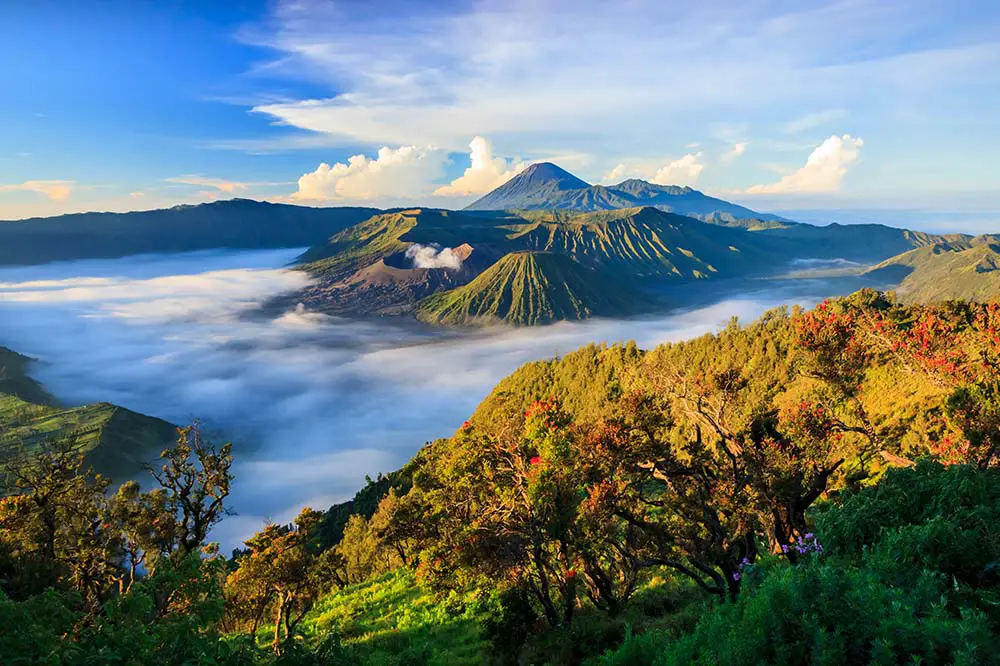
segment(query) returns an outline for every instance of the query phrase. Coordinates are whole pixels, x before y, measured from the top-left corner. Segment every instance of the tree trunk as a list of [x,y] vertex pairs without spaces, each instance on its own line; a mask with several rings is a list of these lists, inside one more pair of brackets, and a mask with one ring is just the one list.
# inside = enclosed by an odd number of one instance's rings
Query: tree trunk
[[286,604],[286,597],[284,592],[279,594],[277,605],[277,610],[275,618],[274,634],[273,636],[272,649],[275,655],[281,655],[281,635],[282,621],[284,617]]

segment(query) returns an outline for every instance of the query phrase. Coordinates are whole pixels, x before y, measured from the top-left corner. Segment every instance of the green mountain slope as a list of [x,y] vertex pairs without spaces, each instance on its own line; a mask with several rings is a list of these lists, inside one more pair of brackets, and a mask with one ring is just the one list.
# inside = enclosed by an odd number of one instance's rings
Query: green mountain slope
[[606,276],[599,275],[568,257],[550,253],[518,252],[506,255],[467,285],[426,298],[417,305],[417,318],[432,323],[450,325],[480,325],[500,322],[517,326],[543,324],[561,320],[579,320],[602,315],[610,316],[627,314],[633,301],[629,292],[617,286]]
[[143,463],[155,458],[166,444],[173,440],[176,434],[175,426],[163,420],[143,415],[110,403],[98,403],[74,407],[58,406],[50,394],[26,374],[32,360],[5,348],[0,348],[0,459],[15,452],[22,444],[30,451],[49,438],[68,438],[74,440],[77,446],[88,453],[88,462],[101,472],[114,478],[123,478],[136,472]]
[[901,300],[908,303],[927,303],[944,300],[970,300],[982,302],[1000,298],[1000,236],[985,235],[969,239],[954,240],[917,248],[886,260],[869,270],[867,274],[877,278],[900,283],[897,292]]
[[67,260],[98,258],[116,258],[135,254],[182,252],[215,248],[257,249],[302,247],[321,243],[331,235],[363,220],[378,211],[368,208],[317,208],[235,199],[191,206],[177,206],[167,209],[121,213],[86,213],[4,222],[0,222],[0,265],[25,265]]

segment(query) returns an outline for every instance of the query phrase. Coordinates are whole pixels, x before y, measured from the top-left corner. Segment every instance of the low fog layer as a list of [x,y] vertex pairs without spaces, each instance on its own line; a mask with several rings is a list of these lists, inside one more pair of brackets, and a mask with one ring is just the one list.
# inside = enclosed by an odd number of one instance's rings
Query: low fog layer
[[457,334],[403,322],[359,322],[294,310],[272,319],[257,312],[259,302],[304,285],[308,277],[283,268],[299,251],[212,252],[53,264],[0,270],[0,344],[41,360],[34,374],[62,401],[73,404],[105,400],[181,424],[197,417],[235,443],[237,480],[231,503],[239,515],[223,522],[213,536],[229,548],[260,526],[262,519],[288,520],[306,503],[320,509],[349,497],[364,483],[364,477],[400,467],[426,441],[452,434],[497,381],[526,361],[562,354],[589,342],[635,340],[643,347],[713,331],[734,315],[746,321],[783,302],[809,303],[842,289],[827,281],[759,281],[759,288],[684,312],[649,319],[561,324],[542,328]]

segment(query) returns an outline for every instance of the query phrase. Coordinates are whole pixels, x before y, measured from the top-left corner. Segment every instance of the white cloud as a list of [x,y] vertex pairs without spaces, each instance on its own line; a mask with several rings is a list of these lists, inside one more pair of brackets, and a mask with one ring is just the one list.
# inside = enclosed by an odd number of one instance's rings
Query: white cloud
[[731,164],[745,153],[748,145],[748,142],[737,142],[732,145],[730,149],[721,156],[720,162],[724,164]]
[[528,163],[508,161],[502,157],[494,157],[491,144],[485,137],[477,136],[469,143],[471,166],[465,170],[464,174],[450,183],[435,190],[434,194],[440,196],[466,196],[486,193],[505,183],[526,167]]
[[327,164],[323,163],[313,172],[305,174],[298,179],[298,190],[292,194],[292,199],[310,201],[381,200],[407,199],[424,196],[432,189],[434,181],[439,178],[447,158],[445,151],[411,145],[394,149],[382,146],[374,160],[362,154],[351,156],[346,163]]
[[832,135],[812,151],[805,166],[781,179],[777,183],[753,186],[747,190],[747,194],[802,193],[816,193],[833,192],[839,190],[848,167],[857,161],[863,143],[862,139],[845,134],[841,136]]
[[234,194],[247,191],[252,184],[250,183],[202,176],[197,174],[190,174],[163,179],[166,182],[212,188],[219,192],[227,194]]
[[31,180],[16,184],[0,184],[0,192],[24,191],[37,193],[43,195],[52,201],[64,201],[69,198],[75,185],[74,181],[66,180]]
[[704,168],[704,164],[699,161],[704,154],[700,151],[695,153],[689,153],[679,158],[665,163],[645,160],[641,161],[621,162],[603,176],[602,182],[606,184],[616,184],[628,178],[640,178],[656,184],[665,185],[691,185],[695,183]]
[[694,153],[690,153],[659,168],[652,177],[651,182],[662,185],[691,185],[695,183],[705,166],[699,161],[702,156],[702,152]]

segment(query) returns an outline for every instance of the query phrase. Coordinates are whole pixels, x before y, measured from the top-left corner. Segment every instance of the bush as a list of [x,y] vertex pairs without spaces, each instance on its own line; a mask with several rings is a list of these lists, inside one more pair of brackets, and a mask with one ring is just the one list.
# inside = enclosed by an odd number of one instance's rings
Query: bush
[[736,603],[721,606],[705,616],[694,631],[669,647],[655,663],[659,666],[725,664],[732,666],[871,664],[998,664],[997,642],[984,615],[975,609],[952,610],[944,600],[945,584],[934,574],[922,573],[907,588],[889,586],[873,571],[818,561],[796,566],[787,566],[767,572],[760,586],[743,594]]

